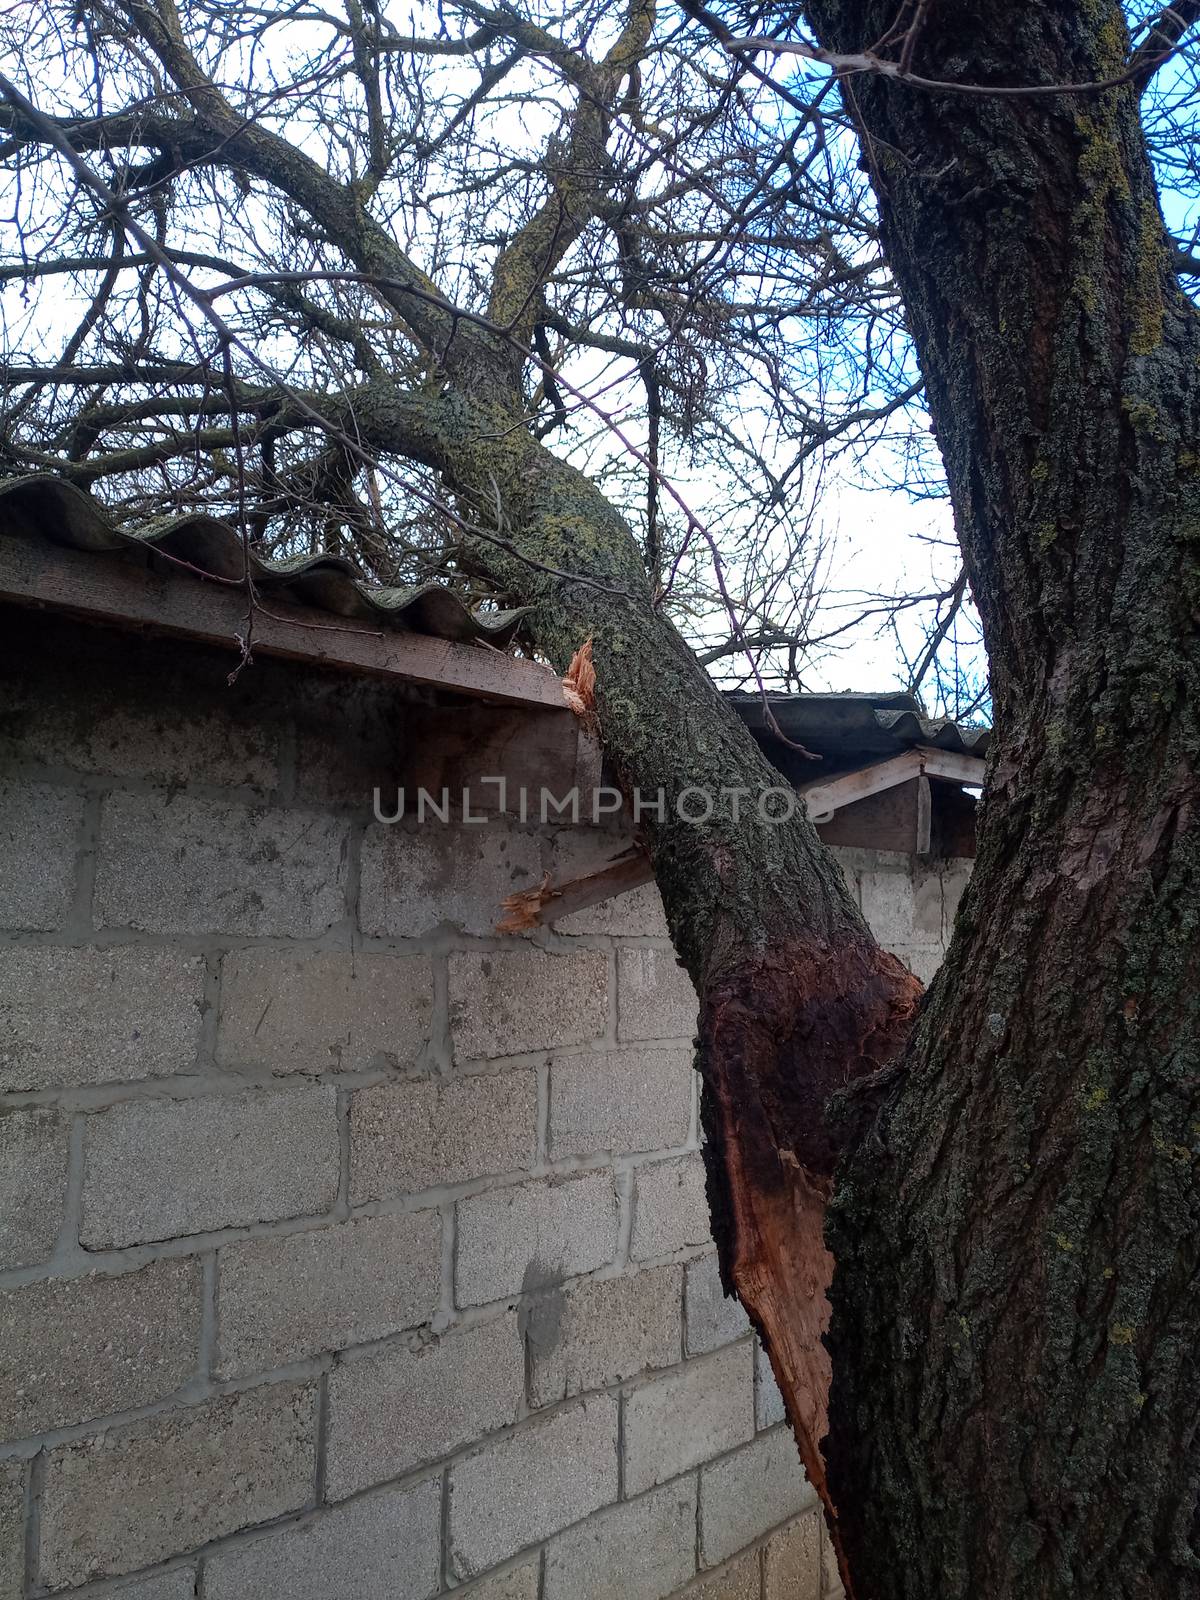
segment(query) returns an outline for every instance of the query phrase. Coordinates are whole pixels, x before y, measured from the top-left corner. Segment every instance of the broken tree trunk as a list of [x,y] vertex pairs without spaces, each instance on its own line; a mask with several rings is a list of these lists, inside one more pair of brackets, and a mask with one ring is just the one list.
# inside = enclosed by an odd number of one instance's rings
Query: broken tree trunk
[[[595,676],[586,705],[641,824],[676,948],[700,995],[699,1067],[709,1195],[722,1270],[764,1338],[813,1484],[829,1504],[820,1442],[824,1431],[830,1364],[822,1341],[832,1263],[822,1239],[824,1205],[841,1141],[825,1112],[834,1093],[873,1076],[895,1056],[911,1025],[921,986],[897,959],[880,950],[800,800],[769,763],[667,620],[656,612],[631,533],[591,482],[499,419],[449,396],[456,425],[431,421],[432,456],[464,504],[483,510],[499,498],[507,513],[505,536],[516,556],[483,542],[473,553],[495,581],[533,601],[537,643],[563,671],[588,640]],[[522,563],[522,556],[578,577],[564,579]]]

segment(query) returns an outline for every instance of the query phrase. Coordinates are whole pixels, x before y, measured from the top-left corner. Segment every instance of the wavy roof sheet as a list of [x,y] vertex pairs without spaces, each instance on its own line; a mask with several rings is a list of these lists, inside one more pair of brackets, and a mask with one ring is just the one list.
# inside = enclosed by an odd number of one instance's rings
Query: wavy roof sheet
[[[35,537],[83,551],[118,554],[131,551],[152,552],[169,558],[182,583],[211,576],[232,581],[244,577],[245,552],[239,533],[229,522],[200,512],[152,521],[133,529],[118,525],[110,512],[91,495],[51,474],[0,480],[0,534]],[[254,581],[264,594],[285,592],[290,601],[342,617],[366,619],[381,626],[462,643],[481,640],[503,648],[511,642],[529,608],[488,613],[472,612],[455,593],[434,582],[402,588],[366,583],[347,559],[327,553],[271,562],[249,552]]]
[[[929,719],[914,694],[902,692],[768,695],[769,708],[786,736],[823,758],[829,771],[894,755],[917,745],[982,757],[986,754],[991,732],[990,727],[962,726],[949,719]],[[727,696],[749,728],[776,751],[785,751],[766,723],[761,695],[735,692]],[[817,776],[813,764],[805,761],[807,779]]]

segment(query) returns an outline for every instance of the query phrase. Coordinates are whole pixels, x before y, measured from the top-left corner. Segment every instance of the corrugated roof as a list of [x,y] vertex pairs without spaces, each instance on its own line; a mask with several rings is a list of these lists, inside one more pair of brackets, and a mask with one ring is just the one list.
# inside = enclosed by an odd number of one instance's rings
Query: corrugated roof
[[[86,552],[158,552],[186,565],[171,565],[182,581],[210,576],[236,581],[244,576],[245,553],[240,535],[230,523],[202,512],[153,521],[134,528],[121,527],[101,502],[77,487],[49,474],[0,480],[0,534],[40,538]],[[436,583],[390,588],[364,581],[350,561],[329,552],[274,562],[249,553],[254,582],[265,594],[285,592],[291,601],[342,617],[368,619],[377,625],[462,643],[482,640],[502,648],[511,642],[529,608],[488,613],[472,612],[455,593]]]
[[[830,770],[878,760],[918,745],[982,757],[986,754],[991,728],[962,726],[949,719],[930,719],[914,694],[903,691],[893,692],[767,695],[769,707],[785,736],[821,757]],[[767,747],[773,744],[772,757],[787,751],[767,724],[761,695],[734,691],[727,696],[745,723]],[[817,775],[813,763],[805,762],[807,780]]]

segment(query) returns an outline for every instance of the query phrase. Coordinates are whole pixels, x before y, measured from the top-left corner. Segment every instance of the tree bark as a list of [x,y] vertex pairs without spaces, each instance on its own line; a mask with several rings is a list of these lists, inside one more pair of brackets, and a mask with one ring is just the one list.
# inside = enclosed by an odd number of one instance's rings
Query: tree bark
[[[512,344],[454,312],[366,209],[360,191],[230,106],[191,56],[173,4],[121,0],[131,27],[156,56],[188,109],[67,124],[77,147],[124,139],[246,172],[306,212],[408,326],[437,375],[420,394],[374,382],[353,396],[344,424],[371,449],[432,465],[483,529],[468,554],[501,587],[534,604],[537,642],[561,668],[590,637],[597,674],[595,718],[626,785],[667,802],[644,822],[674,941],[701,995],[700,1048],[710,1193],[723,1270],[765,1336],[813,1484],[835,1505],[843,1573],[859,1600],[1200,1595],[1197,1397],[1200,1100],[1196,792],[1200,335],[1173,274],[1132,90],[1029,98],[947,95],[861,74],[846,91],[879,199],[884,243],[908,307],[992,664],[997,726],[976,870],[949,954],[906,1049],[920,986],[876,946],[807,819],[764,823],[754,802],[776,776],[653,602],[631,532],[595,487],[530,437]],[[1128,44],[1115,0],[809,1],[814,27],[832,49],[859,51],[917,17],[914,68],[926,77],[993,84],[1099,81],[1120,72]],[[621,39],[599,73],[587,73],[569,176],[505,254],[493,309],[522,331],[563,240],[575,237],[602,189],[607,112],[629,67]],[[688,822],[676,807],[688,788],[709,791],[713,816]],[[622,35],[635,55],[654,13],[634,4]],[[828,1448],[821,1452],[831,1353],[834,1382]],[[748,804],[736,821],[719,790],[738,789]],[[308,397],[338,416],[348,396]],[[833,1323],[823,1343],[833,1256]],[[821,1218],[838,1170],[824,1242]]]
[[824,1344],[832,1263],[821,1236],[830,1180],[844,1136],[827,1115],[832,1098],[852,1084],[875,1084],[907,1036],[921,991],[915,976],[877,945],[801,804],[787,822],[765,820],[757,801],[771,789],[791,794],[670,623],[654,609],[648,579],[630,529],[592,482],[530,438],[501,388],[488,389],[475,351],[475,396],[454,387],[432,396],[356,396],[355,425],[365,442],[402,450],[437,468],[463,508],[484,521],[502,507],[504,548],[477,538],[470,555],[495,583],[536,606],[532,626],[538,645],[562,670],[589,639],[596,673],[595,718],[624,790],[648,803],[641,820],[675,947],[701,997],[698,1053],[709,1199],[726,1288],[736,1290],[770,1352],[810,1480],[827,1501],[823,1455],[830,1362]]
[[562,669],[589,639],[597,675],[594,716],[627,790],[664,803],[642,819],[676,947],[702,998],[699,1051],[710,1198],[726,1287],[735,1286],[769,1349],[811,1479],[822,1495],[829,1363],[824,1343],[832,1262],[822,1239],[823,1212],[840,1138],[825,1114],[835,1092],[872,1077],[896,1052],[912,1021],[920,985],[897,960],[879,950],[803,810],[781,824],[760,813],[758,802],[778,778],[668,621],[657,611],[632,531],[595,486],[531,437],[522,389],[522,341],[549,274],[605,189],[609,113],[655,22],[651,0],[632,0],[618,38],[595,67],[562,62],[581,90],[565,167],[555,164],[545,205],[511,239],[496,263],[490,309],[506,328],[457,313],[365,208],[359,187],[340,183],[318,162],[230,104],[193,56],[173,0],[119,0],[131,25],[182,94],[186,115],[123,114],[51,124],[27,102],[2,118],[25,138],[72,145],[76,153],[100,143],[149,145],[197,164],[222,163],[271,187],[308,216],[359,272],[375,275],[377,290],[422,348],[437,379],[419,390],[405,389],[378,372],[354,390],[279,399],[276,421],[323,418],[351,453],[359,446],[433,467],[475,523],[466,556],[501,589],[533,604],[536,641]]
[[[1196,816],[1200,358],[1196,315],[1176,285],[1133,90],[1017,99],[941,94],[863,76],[850,91],[891,264],[905,296],[992,669],[997,721],[976,866],[954,937],[884,1104],[839,1169],[827,1233],[835,1259],[829,1471],[849,1573],[859,1600],[986,1600],[1200,1595],[1200,1372],[1200,1070],[1197,1059],[1199,880]],[[924,77],[989,84],[1094,82],[1120,73],[1128,45],[1119,8],[1107,0],[1032,0],[1018,7],[934,0],[912,66]],[[894,22],[895,0],[813,0],[809,14],[823,45],[841,52],[868,48]]]

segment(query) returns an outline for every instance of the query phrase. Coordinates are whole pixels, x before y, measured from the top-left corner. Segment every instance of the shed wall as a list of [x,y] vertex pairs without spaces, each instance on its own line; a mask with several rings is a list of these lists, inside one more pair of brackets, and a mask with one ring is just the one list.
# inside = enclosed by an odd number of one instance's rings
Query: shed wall
[[[696,999],[674,958],[655,891],[642,889],[522,940],[490,932],[502,897],[550,872],[567,877],[614,842],[582,827],[378,825],[370,792],[403,781],[411,719],[394,691],[267,663],[226,688],[227,657],[19,618],[5,648],[0,757],[0,1600],[68,1590],[148,1600],[424,1600],[452,1589],[475,1600],[814,1600],[833,1592],[819,1524],[769,1371],[737,1307],[721,1298],[705,1211],[690,1044]],[[878,934],[926,976],[939,959],[967,863],[915,868],[908,857],[852,850],[844,865]]]

